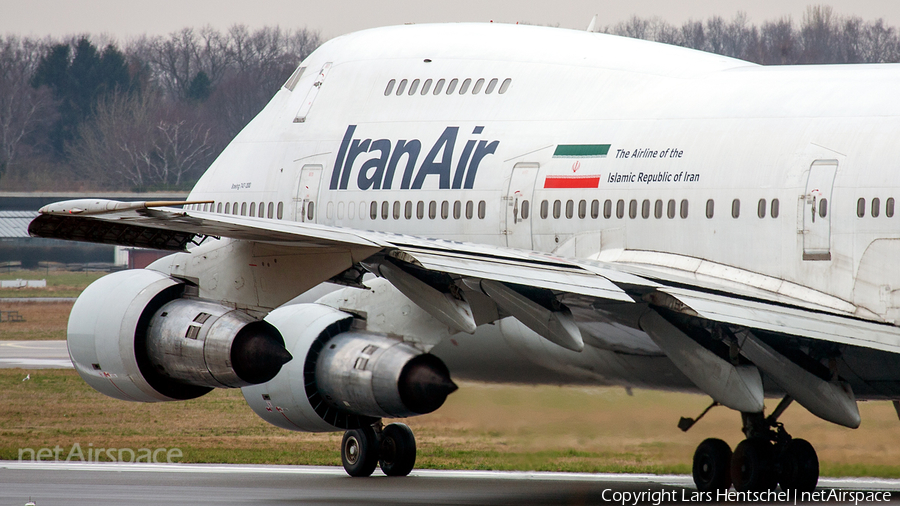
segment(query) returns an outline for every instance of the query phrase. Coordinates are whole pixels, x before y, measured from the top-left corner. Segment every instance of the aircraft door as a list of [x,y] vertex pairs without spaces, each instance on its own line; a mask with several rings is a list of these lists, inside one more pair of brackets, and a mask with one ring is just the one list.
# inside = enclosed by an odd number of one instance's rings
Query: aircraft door
[[803,200],[803,261],[831,261],[830,242],[831,229],[830,222],[831,214],[833,207],[831,200],[833,185],[838,164],[838,160],[815,160],[810,167],[806,191]]
[[294,202],[295,210],[295,216],[294,221],[303,222],[316,222],[317,204],[317,197],[323,168],[322,165],[314,164],[316,165],[303,165],[301,172],[296,197]]
[[535,181],[540,167],[539,163],[525,162],[515,163],[512,171],[507,194],[504,198],[506,205],[506,226],[504,232],[507,242],[507,246],[529,250],[533,249],[531,224],[534,212],[533,197]]

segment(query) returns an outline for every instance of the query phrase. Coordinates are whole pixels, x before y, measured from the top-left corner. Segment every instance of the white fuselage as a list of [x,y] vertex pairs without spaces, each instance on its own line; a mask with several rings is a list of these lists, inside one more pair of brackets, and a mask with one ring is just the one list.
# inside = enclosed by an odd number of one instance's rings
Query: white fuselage
[[406,26],[365,31],[336,38],[314,52],[257,118],[235,139],[199,182],[189,198],[214,200],[213,211],[515,247],[571,257],[630,263],[757,287],[869,319],[892,322],[900,316],[900,266],[900,218],[894,199],[900,198],[900,171],[896,170],[895,139],[900,139],[900,103],[894,96],[900,65],[766,67],[681,48],[604,35],[535,27],[490,24]]

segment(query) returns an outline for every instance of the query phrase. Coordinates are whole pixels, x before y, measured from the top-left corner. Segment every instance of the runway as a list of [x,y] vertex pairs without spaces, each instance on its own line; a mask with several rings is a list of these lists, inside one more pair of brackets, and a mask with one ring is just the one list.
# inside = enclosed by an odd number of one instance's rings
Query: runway
[[56,340],[52,341],[0,341],[0,368],[15,368],[32,369],[55,368],[73,368],[72,364],[67,351],[66,341]]
[[[165,505],[169,504],[236,505],[262,504],[275,505],[324,505],[347,504],[380,505],[408,504],[455,505],[621,504],[628,497],[626,504],[634,504],[635,494],[644,494],[638,504],[654,504],[652,492],[665,503],[689,502],[695,491],[690,476],[675,476],[517,472],[419,470],[404,478],[391,478],[377,474],[370,478],[349,478],[340,467],[174,464],[127,464],[71,462],[28,462],[0,461],[0,505],[24,505],[30,498],[37,506],[58,505]],[[893,502],[900,498],[900,480],[856,479],[821,479],[818,487],[827,495],[832,490],[877,493]]]

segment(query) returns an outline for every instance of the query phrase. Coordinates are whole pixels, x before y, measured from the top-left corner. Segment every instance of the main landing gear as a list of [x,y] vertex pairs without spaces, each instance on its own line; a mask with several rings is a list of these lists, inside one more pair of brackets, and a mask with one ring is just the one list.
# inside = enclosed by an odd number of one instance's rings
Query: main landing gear
[[341,458],[343,466],[349,475],[355,477],[369,477],[379,465],[384,473],[388,476],[407,476],[414,467],[416,456],[416,445],[414,436],[411,429],[407,425],[400,423],[393,423],[383,427],[380,423],[375,426],[369,426],[358,429],[349,430],[344,433],[341,445]]
[[[732,452],[728,444],[719,439],[712,438],[704,440],[694,453],[692,472],[695,484],[700,492],[712,492],[729,489],[732,483],[737,491],[762,491],[775,489],[779,485],[785,490],[814,491],[818,480],[819,468],[816,452],[810,443],[802,439],[792,438],[777,419],[792,402],[791,396],[786,396],[770,416],[765,418],[761,413],[742,413],[743,431],[746,437]],[[686,431],[696,420],[683,419],[679,426]]]

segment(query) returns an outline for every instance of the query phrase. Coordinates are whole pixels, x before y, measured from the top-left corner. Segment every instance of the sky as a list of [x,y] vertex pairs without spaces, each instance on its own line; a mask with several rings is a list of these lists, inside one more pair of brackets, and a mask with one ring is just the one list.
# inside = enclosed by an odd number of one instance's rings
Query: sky
[[635,0],[621,1],[577,0],[527,1],[517,0],[457,0],[434,2],[423,0],[144,0],[0,0],[0,34],[15,34],[41,37],[82,34],[107,35],[121,42],[142,34],[164,35],[185,27],[211,26],[223,30],[234,24],[244,24],[252,28],[277,25],[286,28],[307,28],[318,30],[326,38],[367,28],[408,23],[476,21],[523,22],[584,30],[594,15],[598,15],[598,26],[612,25],[635,15],[642,17],[656,16],[677,25],[689,19],[704,20],[713,15],[731,18],[739,11],[746,13],[754,24],[789,16],[797,23],[801,20],[807,5],[819,3],[831,5],[838,14],[859,16],[866,20],[882,18],[891,26],[900,26],[900,0],[832,0],[825,2],[810,0]]

